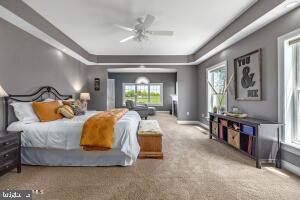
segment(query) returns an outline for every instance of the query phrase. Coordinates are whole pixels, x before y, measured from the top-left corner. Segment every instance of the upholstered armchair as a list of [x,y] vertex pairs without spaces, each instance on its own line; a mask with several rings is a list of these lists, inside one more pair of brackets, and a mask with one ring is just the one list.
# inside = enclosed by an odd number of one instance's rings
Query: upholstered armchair
[[147,119],[149,114],[149,110],[147,105],[138,105],[136,106],[132,100],[128,100],[124,103],[126,103],[126,107],[130,110],[133,110],[139,113],[140,117],[143,118]]

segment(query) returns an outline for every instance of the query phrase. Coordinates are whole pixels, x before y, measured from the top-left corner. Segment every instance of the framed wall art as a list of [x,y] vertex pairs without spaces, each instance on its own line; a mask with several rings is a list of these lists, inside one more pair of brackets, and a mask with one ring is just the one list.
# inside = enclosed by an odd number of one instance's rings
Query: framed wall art
[[262,79],[261,75],[262,69],[262,60],[261,62],[262,56],[261,49],[258,49],[246,55],[244,55],[234,60],[235,80],[235,96],[236,100],[255,101],[261,101],[262,99]]
[[95,78],[94,81],[94,87],[95,91],[100,91],[100,78]]

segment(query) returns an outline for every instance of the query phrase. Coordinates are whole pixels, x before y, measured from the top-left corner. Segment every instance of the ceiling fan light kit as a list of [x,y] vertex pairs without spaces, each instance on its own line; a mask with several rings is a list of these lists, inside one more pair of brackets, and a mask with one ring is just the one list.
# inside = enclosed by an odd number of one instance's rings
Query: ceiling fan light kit
[[173,31],[149,30],[148,29],[153,23],[155,21],[155,17],[149,14],[148,14],[144,20],[142,19],[144,18],[138,18],[137,20],[138,24],[136,24],[134,28],[130,28],[125,26],[120,25],[116,25],[116,27],[126,31],[132,32],[135,35],[132,35],[121,40],[120,42],[123,43],[128,41],[133,40],[140,42],[144,40],[148,40],[149,38],[148,34],[149,35],[164,36],[173,36],[174,32]]

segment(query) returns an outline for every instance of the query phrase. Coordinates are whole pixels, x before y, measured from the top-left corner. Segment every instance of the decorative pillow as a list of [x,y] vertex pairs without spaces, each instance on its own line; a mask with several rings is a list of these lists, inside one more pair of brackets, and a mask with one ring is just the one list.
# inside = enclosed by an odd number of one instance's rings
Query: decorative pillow
[[38,117],[41,122],[56,121],[54,120],[62,119],[63,117],[61,114],[57,113],[57,111],[60,106],[59,102],[57,101],[53,101],[49,102],[33,102],[32,105],[34,111]]
[[69,105],[72,108],[75,115],[76,116],[84,115],[85,113],[83,109],[82,110],[82,105],[80,100],[65,100],[67,101],[63,101],[64,106],[65,105]]
[[78,98],[75,102],[76,106],[77,104],[81,109],[82,107],[82,103]]
[[84,115],[85,114],[85,110],[84,112],[81,107],[75,104],[72,104],[71,106],[76,117],[77,116]]
[[32,107],[32,102],[14,102],[9,105],[13,106],[15,114],[18,120],[24,123],[29,124],[27,123],[39,122],[39,120],[34,111]]
[[62,106],[58,109],[57,113],[58,112],[60,114],[61,114],[66,118],[70,119],[74,117],[74,112],[72,108],[70,107],[72,106],[66,105]]

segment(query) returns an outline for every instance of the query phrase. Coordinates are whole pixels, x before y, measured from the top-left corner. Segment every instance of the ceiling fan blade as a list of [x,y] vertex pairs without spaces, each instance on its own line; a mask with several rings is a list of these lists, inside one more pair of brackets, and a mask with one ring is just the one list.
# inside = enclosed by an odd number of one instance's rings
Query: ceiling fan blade
[[146,29],[150,27],[153,23],[155,19],[155,17],[151,15],[148,14],[145,19],[142,25],[143,29]]
[[127,27],[121,25],[115,24],[115,26],[121,29],[126,31],[135,32],[135,29]]
[[147,33],[154,35],[169,36],[171,36],[175,33],[172,31],[147,31]]
[[121,40],[120,43],[123,43],[135,38],[137,36],[133,35],[131,36],[130,36]]
[[143,18],[139,17],[138,19],[137,17],[137,21],[139,24],[143,24]]

